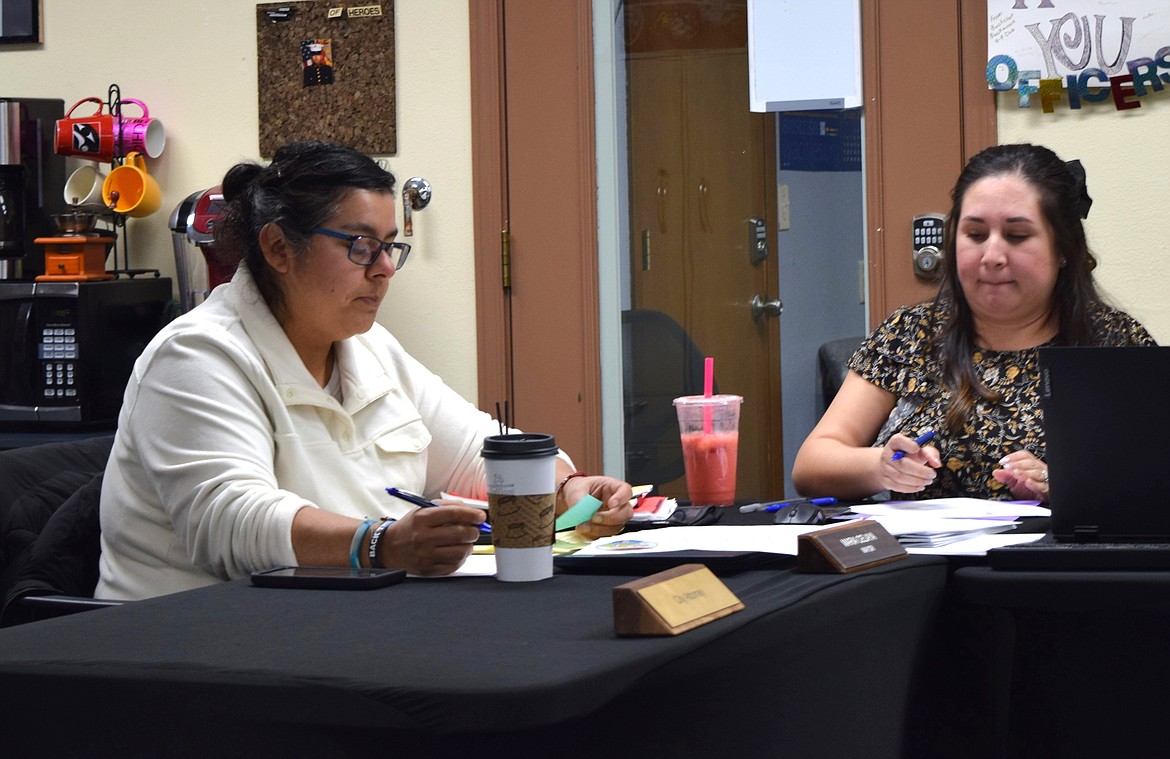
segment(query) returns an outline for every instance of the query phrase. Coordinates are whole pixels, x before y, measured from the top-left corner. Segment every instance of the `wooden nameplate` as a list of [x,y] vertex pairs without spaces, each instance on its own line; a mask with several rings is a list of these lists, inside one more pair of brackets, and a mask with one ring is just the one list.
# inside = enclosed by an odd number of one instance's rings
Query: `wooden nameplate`
[[903,546],[880,524],[871,520],[858,520],[804,534],[798,537],[797,571],[811,573],[850,573],[903,558],[909,555]]
[[743,609],[745,605],[703,564],[684,564],[613,588],[614,627],[616,635],[676,635]]

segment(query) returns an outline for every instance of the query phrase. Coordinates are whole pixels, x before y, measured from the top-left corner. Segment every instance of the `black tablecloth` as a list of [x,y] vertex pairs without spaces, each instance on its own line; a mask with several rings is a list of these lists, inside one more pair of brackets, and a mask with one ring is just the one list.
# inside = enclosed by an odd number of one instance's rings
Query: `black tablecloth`
[[955,569],[932,648],[947,655],[936,660],[951,689],[931,686],[936,704],[945,703],[950,721],[945,740],[964,749],[948,756],[1060,757],[1141,756],[1163,755],[1163,722],[1170,699],[1167,695],[1170,667],[1164,644],[1170,624],[1170,572],[1140,571],[1003,571],[978,566]]
[[749,756],[772,755],[805,756],[900,756],[905,714],[922,647],[945,585],[946,563],[938,558],[914,557],[852,575],[802,575],[790,570],[754,570],[722,579],[747,608],[674,638],[617,638],[612,631],[612,587],[630,578],[564,574],[539,583],[509,584],[490,578],[411,579],[401,585],[373,591],[264,590],[240,581],[103,610],[0,630],[0,692],[6,693],[10,739],[22,748],[88,746],[92,755],[250,755],[355,756],[354,751],[419,752],[428,756],[507,749],[517,756]]

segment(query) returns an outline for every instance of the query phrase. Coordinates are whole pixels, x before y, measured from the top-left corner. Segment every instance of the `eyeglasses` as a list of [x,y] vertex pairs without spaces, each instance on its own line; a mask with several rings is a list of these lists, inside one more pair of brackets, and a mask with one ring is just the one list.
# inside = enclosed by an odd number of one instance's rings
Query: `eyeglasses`
[[348,259],[355,264],[365,267],[371,266],[382,252],[385,252],[396,270],[400,269],[404,266],[411,248],[411,244],[397,241],[391,242],[385,242],[373,237],[362,235],[352,235],[320,227],[314,227],[309,231],[349,242]]

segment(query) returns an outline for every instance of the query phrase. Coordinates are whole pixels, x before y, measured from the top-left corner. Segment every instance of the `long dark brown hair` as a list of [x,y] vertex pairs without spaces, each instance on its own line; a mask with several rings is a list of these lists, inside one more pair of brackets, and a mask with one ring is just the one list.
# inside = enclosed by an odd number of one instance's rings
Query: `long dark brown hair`
[[999,398],[982,383],[971,360],[975,345],[975,327],[970,307],[959,281],[956,262],[956,233],[966,193],[974,183],[984,178],[1006,175],[1017,175],[1036,189],[1040,197],[1040,209],[1052,230],[1054,248],[1062,263],[1054,287],[1053,302],[1058,322],[1057,345],[1083,345],[1093,342],[1094,331],[1089,308],[1100,299],[1092,274],[1097,262],[1089,249],[1082,221],[1092,202],[1085,189],[1084,173],[1078,162],[1066,163],[1047,147],[1028,144],[1011,144],[988,148],[970,159],[952,190],[952,208],[945,224],[943,277],[937,300],[942,326],[933,343],[941,361],[942,381],[953,391],[944,426],[952,432],[962,429],[978,397],[995,403]]

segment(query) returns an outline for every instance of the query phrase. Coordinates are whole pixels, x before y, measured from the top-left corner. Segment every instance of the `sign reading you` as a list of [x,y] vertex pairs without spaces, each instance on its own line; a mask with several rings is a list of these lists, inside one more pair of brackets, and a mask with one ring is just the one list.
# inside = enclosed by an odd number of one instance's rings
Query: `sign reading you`
[[1046,114],[1059,108],[1080,109],[1085,104],[1112,102],[1117,111],[1142,107],[1142,98],[1170,87],[1170,4],[1163,0],[988,0],[988,41],[989,59],[986,71],[987,83],[992,90],[1017,90],[1019,108],[1032,108],[1037,101]]

